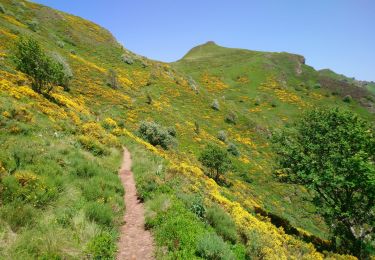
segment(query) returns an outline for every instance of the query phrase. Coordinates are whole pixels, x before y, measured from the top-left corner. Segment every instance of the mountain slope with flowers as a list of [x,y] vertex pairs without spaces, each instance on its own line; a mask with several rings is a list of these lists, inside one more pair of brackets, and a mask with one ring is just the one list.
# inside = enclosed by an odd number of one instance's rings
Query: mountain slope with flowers
[[[273,177],[273,154],[269,142],[270,133],[291,123],[305,110],[315,106],[340,106],[355,111],[365,118],[373,120],[371,94],[365,91],[351,97],[349,101],[343,101],[354,86],[350,85],[338,93],[337,79],[330,74],[324,75],[305,65],[303,57],[286,53],[270,53],[224,48],[211,42],[193,49],[180,61],[170,64],[150,60],[131,52],[120,45],[108,31],[89,21],[27,1],[1,0],[0,5],[0,239],[0,258],[17,259],[111,258],[115,256],[119,228],[125,209],[122,200],[124,192],[117,175],[122,153],[121,148],[125,144],[133,154],[134,171],[140,198],[146,203],[146,225],[154,235],[157,247],[156,258],[207,258],[207,248],[230,259],[263,258],[300,258],[313,259],[350,257],[321,252],[329,248],[328,229],[308,201],[308,195],[303,188],[278,183]],[[21,37],[31,37],[39,42],[48,55],[58,58],[68,65],[72,78],[68,88],[54,87],[49,98],[32,91],[30,77],[16,70],[12,58],[17,43]],[[230,157],[234,165],[219,184],[207,176],[197,158],[208,142],[226,149],[230,143],[238,149],[239,155]],[[139,137],[138,130],[142,121],[151,121],[173,130],[176,142],[170,149],[154,146]]]

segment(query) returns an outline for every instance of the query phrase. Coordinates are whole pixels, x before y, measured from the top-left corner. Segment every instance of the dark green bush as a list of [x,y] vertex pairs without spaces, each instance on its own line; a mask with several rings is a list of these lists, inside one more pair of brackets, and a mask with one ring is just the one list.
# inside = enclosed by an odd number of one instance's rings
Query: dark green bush
[[218,100],[216,99],[214,99],[212,105],[211,103],[211,108],[217,111],[221,110],[220,109],[220,106]]
[[143,121],[141,123],[138,131],[141,137],[147,141],[154,146],[159,145],[164,149],[168,149],[173,145],[176,143],[175,139],[167,129],[154,122],[149,122]]
[[224,174],[231,166],[231,161],[227,152],[220,147],[215,145],[208,145],[203,151],[200,156],[199,160],[208,170],[209,176],[215,180],[215,181],[219,181],[220,175]]
[[219,130],[217,137],[220,141],[225,142],[227,141],[227,136],[225,131],[221,130],[220,132]]
[[5,14],[6,12],[6,11],[3,5],[1,3],[0,6],[0,13]]
[[116,71],[112,69],[109,69],[108,72],[106,81],[106,85],[112,88],[113,89],[118,89],[119,87],[118,76]]
[[314,84],[313,88],[316,89],[320,89],[321,88],[321,84],[319,83],[315,83],[317,84]]
[[34,32],[36,32],[37,31],[39,27],[39,23],[37,21],[33,20],[34,21],[29,21],[26,23],[29,29],[33,31]]
[[233,143],[229,143],[228,148],[227,146],[227,151],[234,156],[238,157],[240,154],[240,152],[236,145]]
[[350,95],[346,95],[343,99],[344,102],[347,103],[351,103],[352,101],[352,97]]
[[236,227],[233,221],[229,215],[220,207],[218,206],[213,206],[215,207],[208,208],[206,212],[206,218],[208,222],[211,226],[215,228],[216,232],[221,236],[227,241],[231,241],[229,242],[234,243],[237,241],[237,234]]
[[44,93],[48,94],[52,90],[55,85],[61,84],[64,80],[65,75],[64,70],[64,65],[47,56],[37,41],[31,38],[25,39],[26,38],[21,38],[17,45],[16,53],[13,57],[13,59],[16,64],[16,69],[26,74],[32,78],[32,87],[36,92],[40,93]]
[[232,111],[228,114],[227,115],[225,119],[225,123],[226,122],[230,124],[236,124],[237,120],[237,115]]
[[113,226],[113,220],[112,222],[113,217],[113,213],[110,207],[104,204],[103,204],[96,202],[89,202],[86,208],[86,216],[87,216],[89,220],[94,221],[99,224],[106,227],[112,228]]
[[170,136],[175,137],[177,136],[177,132],[175,128],[173,127],[168,127],[167,130]]
[[194,124],[194,131],[198,136],[200,133],[200,127],[199,123],[195,121]]
[[200,239],[197,244],[197,252],[199,256],[205,259],[214,260],[219,260],[223,259],[228,260],[236,259],[234,255],[231,251],[229,246],[223,241],[221,237],[218,236],[214,233],[208,233],[203,236]]
[[114,242],[114,239],[109,232],[104,232],[100,234],[91,239],[87,245],[86,250],[89,256],[89,259],[101,260],[108,259],[114,259],[116,251],[116,246]]

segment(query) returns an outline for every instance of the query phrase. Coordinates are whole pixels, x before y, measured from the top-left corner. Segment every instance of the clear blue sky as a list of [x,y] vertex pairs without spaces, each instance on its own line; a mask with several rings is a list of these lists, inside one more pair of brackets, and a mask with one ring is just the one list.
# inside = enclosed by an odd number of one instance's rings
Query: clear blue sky
[[308,64],[318,69],[330,68],[339,73],[362,80],[375,80],[375,0],[369,0],[211,0],[80,0],[76,1],[60,0],[33,0],[35,1],[85,18],[95,22],[110,30],[125,47],[137,53],[153,59],[164,61],[175,61],[182,57],[188,50],[197,45],[212,40],[223,46],[268,51],[285,51],[305,55]]

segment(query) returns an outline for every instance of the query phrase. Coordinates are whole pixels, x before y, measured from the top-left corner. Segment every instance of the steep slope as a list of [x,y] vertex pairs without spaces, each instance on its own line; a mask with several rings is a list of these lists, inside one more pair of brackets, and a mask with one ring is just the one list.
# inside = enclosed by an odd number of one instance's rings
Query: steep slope
[[[373,115],[355,101],[346,103],[319,84],[319,75],[310,67],[305,65],[303,57],[284,53],[267,53],[219,47],[212,42],[195,48],[180,61],[172,64],[152,61],[132,53],[117,43],[108,31],[86,20],[25,1],[1,0],[0,27],[0,144],[1,148],[0,161],[0,258],[22,259],[35,258],[59,258],[113,257],[124,208],[122,200],[123,191],[117,173],[121,158],[121,146],[126,143],[133,155],[135,176],[140,198],[146,202],[146,225],[154,233],[158,258],[179,258],[188,259],[204,257],[203,246],[208,234],[215,234],[216,245],[228,255],[239,259],[263,257],[268,259],[302,258],[318,259],[328,256],[318,252],[327,247],[327,228],[306,199],[306,192],[301,188],[279,184],[272,177],[273,155],[268,143],[271,132],[292,122],[305,109],[315,106],[344,106],[373,121]],[[52,99],[47,99],[30,89],[30,79],[16,70],[11,58],[15,44],[21,36],[34,37],[50,53],[61,57],[69,64],[74,76],[68,93],[59,86],[51,92]],[[235,167],[219,185],[205,175],[197,158],[206,143],[216,143],[225,149],[230,141],[239,148],[241,156],[232,158]],[[155,121],[162,125],[175,128],[178,145],[169,151],[153,146],[138,137],[136,133],[142,120]],[[220,216],[230,224],[225,232],[213,224],[209,225],[205,210],[218,208]],[[114,89],[108,85],[110,69],[116,71],[118,84]],[[226,131],[227,144],[217,138],[218,131]],[[210,108],[215,98],[220,107],[218,111]],[[232,240],[228,240],[224,232],[232,234]],[[234,120],[226,120],[228,116],[235,114]]]

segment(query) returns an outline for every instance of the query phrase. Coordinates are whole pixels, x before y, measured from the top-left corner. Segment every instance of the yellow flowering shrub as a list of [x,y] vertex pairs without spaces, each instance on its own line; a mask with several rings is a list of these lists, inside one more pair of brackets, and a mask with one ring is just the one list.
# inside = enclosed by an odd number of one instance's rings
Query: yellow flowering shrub
[[105,118],[103,122],[103,127],[107,129],[113,129],[118,127],[117,122],[111,118],[109,117],[107,118]]

